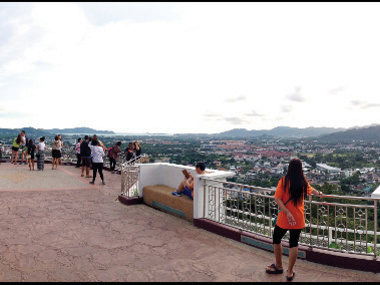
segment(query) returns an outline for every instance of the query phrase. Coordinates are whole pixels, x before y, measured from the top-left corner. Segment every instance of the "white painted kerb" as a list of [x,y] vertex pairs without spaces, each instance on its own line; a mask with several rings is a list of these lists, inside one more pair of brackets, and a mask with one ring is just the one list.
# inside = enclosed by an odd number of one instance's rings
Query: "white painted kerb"
[[180,183],[184,178],[182,171],[184,168],[194,175],[194,219],[201,218],[203,217],[203,209],[204,189],[201,177],[212,179],[216,179],[225,182],[227,177],[231,177],[235,175],[233,172],[210,169],[205,168],[207,173],[201,176],[196,174],[195,167],[191,167],[182,165],[166,163],[146,163],[142,164],[139,164],[140,168],[139,177],[139,196],[143,198],[143,187],[150,185],[157,185],[159,184],[168,186],[176,189]]

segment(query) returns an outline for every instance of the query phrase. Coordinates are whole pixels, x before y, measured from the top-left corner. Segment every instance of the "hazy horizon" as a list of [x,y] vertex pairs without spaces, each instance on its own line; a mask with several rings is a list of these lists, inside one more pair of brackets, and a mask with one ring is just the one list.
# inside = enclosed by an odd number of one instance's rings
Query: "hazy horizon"
[[380,3],[101,3],[58,3],[0,3],[0,127],[5,128],[20,128],[31,125],[36,128],[70,128],[82,125],[101,130],[112,130],[118,133],[217,133],[236,128],[263,130],[278,126],[346,128],[368,126],[380,122],[380,86],[377,82],[380,75],[380,39],[376,36],[380,21]]
[[[226,132],[235,129],[245,129],[249,131],[254,130],[260,131],[267,130],[271,130],[277,128],[297,128],[299,127],[285,126],[280,125],[272,128],[266,129],[255,129],[237,128],[233,128],[224,130],[220,132],[215,133],[209,132],[184,132],[180,133],[176,132],[171,133],[157,132],[120,132],[110,129],[103,129],[91,128],[100,131],[111,131],[115,133],[109,135],[113,135],[124,134],[131,135],[152,134],[165,134],[169,135],[178,134],[214,134]],[[357,128],[363,128],[375,126],[379,126],[380,124],[370,124],[372,125],[358,126],[354,126],[346,128],[333,128],[336,129],[342,129],[347,130]],[[20,130],[28,128],[35,128],[32,126],[22,126],[24,127],[12,128],[7,128],[1,127],[0,129],[18,129]],[[76,126],[78,127],[61,128],[57,128],[60,129],[84,128],[90,128],[92,127],[80,126]],[[310,127],[301,128],[299,129],[318,128],[330,128],[328,127],[318,127],[308,126]],[[46,130],[51,129],[53,128],[37,128],[39,129]]]

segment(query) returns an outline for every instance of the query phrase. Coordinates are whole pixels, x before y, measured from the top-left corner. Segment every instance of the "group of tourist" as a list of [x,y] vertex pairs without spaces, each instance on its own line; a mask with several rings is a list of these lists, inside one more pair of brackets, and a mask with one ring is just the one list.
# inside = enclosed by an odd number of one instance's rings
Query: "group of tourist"
[[[134,142],[130,142],[127,147],[124,151],[124,155],[127,161],[129,161],[132,159],[139,157],[141,154],[141,148],[140,144],[136,141]],[[110,169],[114,174],[117,158],[118,160],[118,154],[122,152],[121,147],[121,142],[119,141],[112,147],[108,149],[108,157],[110,161]]]
[[[92,181],[90,181],[90,184],[94,184],[96,179],[97,174],[99,171],[99,175],[102,181],[102,184],[105,185],[104,177],[103,172],[103,156],[105,155],[106,149],[104,145],[98,138],[95,134],[91,137],[85,135],[84,139],[78,138],[75,148],[77,159],[76,167],[79,168],[82,166],[81,177],[84,177],[84,173],[86,173],[86,178],[92,178]],[[92,167],[93,173],[92,177],[90,174],[90,170]]]
[[[78,168],[82,167],[81,177],[84,177],[84,173],[86,173],[86,178],[93,178],[90,183],[94,184],[98,172],[103,184],[105,185],[103,170],[104,163],[103,158],[106,153],[110,161],[110,168],[113,174],[114,173],[118,157],[121,152],[121,141],[118,142],[112,147],[107,150],[103,143],[98,138],[95,134],[91,137],[86,135],[84,139],[78,138],[75,148],[77,159],[76,167]],[[12,146],[11,164],[17,164],[19,150],[21,150],[21,164],[28,161],[30,171],[34,170],[35,158],[37,156],[37,166],[38,170],[44,170],[44,161],[45,157],[44,152],[46,147],[45,142],[45,137],[41,137],[37,146],[32,139],[28,139],[24,130],[22,130],[18,136],[14,140]],[[62,135],[58,134],[52,142],[52,170],[56,170],[61,163],[62,165],[62,152],[63,146]],[[130,143],[124,152],[124,155],[127,161],[128,161],[141,155],[141,145],[136,141]],[[90,175],[90,169],[93,169],[93,176]]]
[[[98,171],[103,185],[105,184],[104,179],[103,171],[104,163],[103,158],[106,153],[110,161],[110,169],[113,173],[115,172],[116,162],[120,153],[122,152],[121,147],[121,142],[119,141],[112,147],[107,150],[103,143],[100,141],[96,135],[92,137],[85,136],[83,141],[83,138],[78,138],[75,148],[77,159],[76,167],[79,168],[82,166],[82,171],[81,176],[84,177],[84,173],[86,173],[86,178],[94,178],[90,183],[94,184],[96,177]],[[127,161],[128,161],[141,155],[141,145],[136,141],[129,143],[128,148],[124,152]],[[89,174],[91,167],[93,170],[93,177]]]
[[[75,148],[77,159],[76,168],[82,167],[81,177],[84,177],[84,171],[86,174],[86,178],[93,178],[90,183],[94,184],[96,177],[98,171],[103,185],[105,185],[103,170],[103,158],[107,152],[110,162],[110,170],[114,173],[115,168],[119,153],[121,153],[121,141],[117,142],[114,146],[106,150],[104,144],[100,141],[96,135],[90,137],[86,135],[82,141],[82,138],[78,138]],[[24,130],[22,130],[20,134],[13,140],[12,148],[11,163],[16,165],[18,160],[18,153],[21,148],[22,152],[21,164],[25,161],[28,161],[30,171],[34,170],[35,161],[35,157],[37,157],[37,166],[38,170],[44,170],[44,162],[45,156],[44,152],[46,147],[45,142],[45,137],[41,137],[38,144],[36,146],[33,139],[28,139]],[[52,170],[57,169],[62,162],[62,150],[63,146],[62,135],[56,135],[52,143]],[[127,162],[141,155],[141,145],[136,141],[130,143],[124,152]],[[90,176],[90,169],[93,168],[93,176]]]
[[26,135],[26,133],[23,129],[20,134],[14,139],[12,146],[12,151],[10,163],[17,165],[18,157],[18,153],[21,148],[21,164],[28,162],[30,171],[34,170],[35,161],[35,157],[37,157],[37,166],[38,170],[44,170],[44,163],[45,137],[41,137],[37,146],[34,142],[33,139],[29,139]]

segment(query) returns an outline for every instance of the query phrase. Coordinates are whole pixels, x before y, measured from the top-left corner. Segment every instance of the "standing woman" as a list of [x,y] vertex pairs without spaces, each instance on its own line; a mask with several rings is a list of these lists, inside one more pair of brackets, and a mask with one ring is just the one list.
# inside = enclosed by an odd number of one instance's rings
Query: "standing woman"
[[38,170],[44,170],[44,158],[45,142],[44,144],[45,137],[41,137],[40,140],[39,144],[37,146],[37,166]]
[[90,184],[94,184],[96,179],[97,171],[99,171],[99,174],[102,181],[102,184],[105,185],[103,173],[103,157],[105,154],[103,149],[100,145],[100,143],[96,140],[92,140],[91,145],[89,145],[89,146],[91,150],[91,154],[93,170],[93,178]]
[[134,145],[133,143],[129,143],[128,146],[129,147],[125,150],[126,160],[129,161],[133,158],[134,152]]
[[[24,142],[22,142],[23,146],[22,150],[21,163],[21,165],[24,161],[25,158],[25,164],[26,164],[28,160],[26,159],[28,154],[28,150],[29,140],[26,134],[25,135],[25,131],[22,131],[24,135]],[[23,137],[21,136],[22,141],[23,141]]]
[[59,153],[58,162],[60,166],[62,163],[62,159],[63,151],[62,153],[63,147],[62,135],[60,134],[58,135],[59,143]]
[[118,157],[118,155],[121,151],[120,145],[121,147],[121,142],[119,141],[113,146],[109,152],[110,167],[110,171],[111,170],[113,174],[116,166],[116,161]]
[[31,138],[28,142],[27,157],[27,158],[29,165],[30,171],[33,170],[34,172],[34,165],[35,153],[36,147],[32,139]]
[[82,167],[81,177],[85,176],[84,175],[84,171],[86,168],[86,178],[90,178],[93,177],[89,175],[90,166],[91,162],[91,150],[89,146],[89,138],[87,135],[84,137],[84,141],[81,143],[80,148],[80,153],[81,157]]
[[82,139],[80,138],[78,138],[77,143],[75,147],[76,154],[77,158],[76,168],[79,168],[81,164],[80,148],[81,142],[82,144]]
[[52,143],[52,159],[53,157],[52,166],[52,170],[54,170],[54,165],[56,166],[55,169],[57,169],[58,163],[61,156],[60,148],[60,144],[59,137],[57,136],[55,136],[55,140]]
[[14,140],[12,146],[11,163],[17,164],[18,156],[18,150],[19,150],[22,139],[21,140],[21,135],[18,135]]
[[94,134],[92,138],[92,140],[94,140],[98,141],[99,144],[102,148],[104,152],[106,152],[106,148],[102,142],[102,141],[99,140],[97,136],[97,135]]
[[297,159],[292,159],[289,164],[286,176],[280,179],[275,195],[275,200],[281,210],[278,215],[277,222],[274,229],[273,236],[274,253],[276,260],[276,264],[273,264],[267,267],[266,272],[269,274],[279,274],[283,273],[282,260],[282,249],[281,240],[289,229],[290,234],[289,245],[289,261],[287,275],[287,281],[292,281],[295,276],[293,269],[298,253],[298,243],[301,231],[305,226],[304,201],[307,197],[307,195],[313,194],[322,197],[323,193],[316,190],[310,186],[303,173],[301,160]]
[[135,149],[135,153],[136,157],[139,157],[141,154],[141,148],[140,144],[136,141],[135,143],[134,141]]

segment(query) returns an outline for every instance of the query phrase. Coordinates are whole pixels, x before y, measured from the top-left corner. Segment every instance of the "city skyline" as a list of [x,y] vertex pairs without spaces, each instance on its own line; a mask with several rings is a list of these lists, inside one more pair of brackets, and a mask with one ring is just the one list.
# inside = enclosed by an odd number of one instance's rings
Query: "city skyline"
[[2,128],[19,128],[30,126],[37,128],[69,128],[83,125],[97,129],[112,130],[119,133],[216,133],[238,128],[263,130],[279,126],[348,128],[379,123],[380,100],[378,82],[380,61],[380,41],[375,35],[380,22],[377,16],[380,7],[379,3],[66,3],[0,3],[0,123]]

